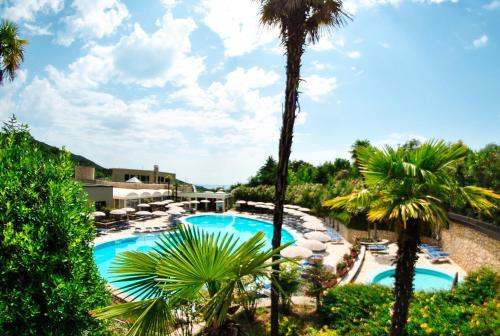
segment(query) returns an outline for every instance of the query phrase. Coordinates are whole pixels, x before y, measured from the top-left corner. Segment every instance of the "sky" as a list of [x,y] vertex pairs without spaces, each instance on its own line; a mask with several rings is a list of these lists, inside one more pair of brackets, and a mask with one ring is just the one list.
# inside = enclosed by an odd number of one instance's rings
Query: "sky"
[[[25,60],[15,80],[0,87],[0,120],[5,120],[14,113],[21,121],[28,124],[35,138],[84,156],[105,167],[150,169],[157,163],[162,171],[175,172],[179,178],[193,183],[225,185],[248,180],[269,155],[277,156],[285,76],[285,57],[276,31],[259,24],[259,2],[248,0],[71,0],[0,0],[0,16],[18,24],[21,37],[31,41],[25,51]],[[353,18],[348,24],[322,36],[318,43],[308,46],[302,60],[300,107],[295,129],[292,159],[301,159],[315,164],[341,157],[348,158],[350,146],[357,139],[367,139],[377,146],[400,144],[411,138],[422,140],[436,138],[451,141],[462,140],[475,150],[500,139],[500,0],[344,0],[344,6]]]

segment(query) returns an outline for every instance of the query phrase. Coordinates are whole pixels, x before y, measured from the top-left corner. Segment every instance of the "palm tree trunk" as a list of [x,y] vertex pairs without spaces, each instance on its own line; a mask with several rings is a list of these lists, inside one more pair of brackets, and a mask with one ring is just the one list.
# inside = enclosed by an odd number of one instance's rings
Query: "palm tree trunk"
[[[273,249],[280,247],[281,243],[281,234],[283,218],[283,208],[287,186],[289,157],[290,157],[293,136],[293,132],[297,106],[298,102],[298,90],[300,78],[301,57],[304,51],[304,47],[305,37],[303,25],[304,20],[300,21],[301,17],[306,15],[304,10],[304,14],[300,17],[292,16],[289,18],[290,22],[282,23],[288,30],[288,37],[285,43],[286,48],[287,62],[286,70],[287,76],[284,111],[282,117],[282,125],[279,146],[279,156],[275,189],[275,206],[273,220],[274,227],[272,243]],[[273,282],[271,294],[271,336],[278,336],[279,322],[279,292]],[[273,265],[273,277],[277,282],[279,279],[279,265]],[[278,260],[280,256],[274,256],[273,261]],[[299,21],[299,25],[294,23]]]
[[398,240],[398,249],[396,261],[395,284],[394,294],[395,298],[391,323],[391,327],[390,336],[402,336],[406,335],[406,328],[409,306],[413,291],[413,280],[415,268],[415,264],[418,258],[417,254],[420,241],[420,235],[418,222],[412,220],[407,222],[406,227],[400,232]]

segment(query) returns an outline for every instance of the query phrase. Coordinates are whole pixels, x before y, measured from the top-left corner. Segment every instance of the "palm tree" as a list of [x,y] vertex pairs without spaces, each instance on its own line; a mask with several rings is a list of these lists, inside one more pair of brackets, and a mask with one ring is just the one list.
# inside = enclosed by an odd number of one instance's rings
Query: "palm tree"
[[[279,145],[279,155],[277,172],[274,216],[273,220],[274,228],[272,244],[274,249],[279,247],[281,242],[281,232],[283,217],[283,208],[287,186],[289,157],[291,152],[294,125],[298,103],[300,78],[301,58],[305,50],[306,42],[316,43],[323,31],[341,26],[349,16],[344,12],[342,0],[258,0],[261,7],[261,23],[278,28],[280,32],[280,40],[286,51],[287,60],[286,67],[286,81],[284,111],[282,117],[282,124]],[[278,312],[279,296],[277,290],[273,288],[271,296],[271,335],[276,336],[278,332]],[[276,276],[279,270],[279,264],[275,265]]]
[[0,25],[0,85],[3,84],[4,78],[8,77],[11,81],[15,79],[16,72],[24,59],[24,45],[28,44],[28,40],[18,39],[18,29],[15,24],[4,19]]
[[390,335],[394,336],[405,335],[409,304],[413,290],[413,277],[422,227],[430,227],[435,231],[448,222],[445,203],[452,197],[461,197],[478,210],[488,212],[497,206],[489,199],[500,199],[500,196],[487,189],[472,186],[460,188],[455,178],[454,170],[457,163],[464,159],[468,148],[460,143],[448,146],[442,141],[428,141],[416,149],[394,148],[386,147],[382,150],[362,148],[357,153],[362,175],[365,181],[365,187],[345,196],[338,197],[325,202],[325,206],[353,210],[360,207],[368,207],[368,220],[373,221],[383,221],[395,226],[398,236],[398,250],[396,260],[394,302]]
[[129,317],[134,321],[128,335],[157,335],[171,332],[175,327],[174,309],[181,303],[201,299],[203,315],[209,335],[218,335],[225,326],[235,291],[245,292],[247,279],[269,278],[269,271],[274,262],[268,262],[273,256],[279,253],[282,248],[265,250],[264,233],[259,232],[245,242],[241,242],[232,235],[209,234],[192,227],[181,227],[177,232],[162,236],[155,248],[147,252],[129,251],[118,255],[110,271],[115,275],[117,283],[126,283],[122,288],[128,295],[142,300],[107,307],[94,312],[95,316],[105,319],[121,316]]

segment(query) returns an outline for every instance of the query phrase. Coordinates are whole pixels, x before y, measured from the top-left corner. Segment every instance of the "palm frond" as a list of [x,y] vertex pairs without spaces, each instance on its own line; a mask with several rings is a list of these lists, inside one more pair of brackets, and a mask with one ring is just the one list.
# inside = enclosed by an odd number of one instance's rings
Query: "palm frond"
[[175,318],[172,312],[172,307],[161,297],[152,299],[115,305],[96,310],[91,312],[92,315],[100,319],[107,319],[121,317],[133,319],[133,324],[126,335],[130,336],[154,336],[162,334],[169,334],[173,331],[175,324]]

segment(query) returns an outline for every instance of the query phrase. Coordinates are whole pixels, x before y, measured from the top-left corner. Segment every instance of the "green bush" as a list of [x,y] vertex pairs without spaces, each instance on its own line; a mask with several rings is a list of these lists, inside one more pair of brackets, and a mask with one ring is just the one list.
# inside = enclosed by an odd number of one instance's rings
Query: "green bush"
[[[456,289],[429,293],[421,292],[414,295],[410,307],[407,329],[409,335],[497,335],[500,328],[500,303],[499,286],[500,276],[490,269],[485,268],[471,274]],[[368,285],[354,284],[332,288],[324,298],[321,313],[323,322],[342,335],[386,335],[390,326],[390,311],[393,300],[392,290],[387,287]]]
[[32,142],[26,130],[11,128],[0,134],[0,292],[0,335],[100,335],[104,333],[104,326],[88,314],[89,310],[109,303],[109,296],[99,275],[93,257],[92,242],[94,238],[94,225],[87,215],[90,211],[81,186],[73,180],[74,168],[68,152],[56,158],[46,158]]

